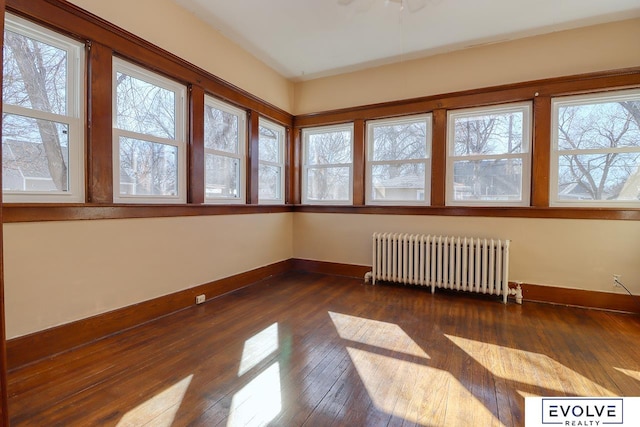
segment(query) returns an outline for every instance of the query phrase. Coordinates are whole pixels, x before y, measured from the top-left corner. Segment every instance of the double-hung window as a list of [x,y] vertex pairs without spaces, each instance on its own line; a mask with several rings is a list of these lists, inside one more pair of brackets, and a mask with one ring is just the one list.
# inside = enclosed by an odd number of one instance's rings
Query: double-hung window
[[550,176],[551,190],[549,203],[553,206],[581,206],[640,207],[640,90],[632,90],[593,95],[585,95],[559,98],[552,100],[552,142]]
[[492,107],[485,107],[451,111],[448,115],[448,140],[446,205],[471,206],[529,206],[530,189],[531,103],[518,103]]
[[306,204],[351,204],[353,199],[353,124],[331,126],[303,129],[303,160],[302,183],[302,202]]
[[424,115],[371,121],[367,123],[367,164],[366,175],[367,181],[366,204],[413,205],[428,205],[430,201],[430,181],[431,169],[430,164],[431,142],[431,114]]
[[205,100],[204,138],[205,164],[205,201],[209,203],[245,203],[245,174],[246,162],[245,158],[247,129],[246,112],[206,95]]
[[186,203],[186,140],[185,117],[186,107],[185,86],[139,67],[118,58],[113,58],[113,120],[113,165],[114,201],[124,203]]
[[3,74],[3,116],[2,123],[3,197],[5,202],[84,202],[84,48],[82,44],[12,15],[7,15],[5,24]]
[[285,155],[285,128],[270,121],[260,118],[259,121],[259,140],[258,155],[259,159],[258,196],[258,202],[261,204],[284,204],[284,177],[285,165],[284,161]]

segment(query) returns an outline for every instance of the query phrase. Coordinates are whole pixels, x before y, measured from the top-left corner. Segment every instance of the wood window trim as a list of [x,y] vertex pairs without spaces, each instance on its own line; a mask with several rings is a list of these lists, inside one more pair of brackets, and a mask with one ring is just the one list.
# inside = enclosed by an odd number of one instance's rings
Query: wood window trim
[[[99,18],[70,3],[57,0],[38,2],[27,0],[6,0],[8,11],[87,43],[88,92],[87,115],[88,128],[86,154],[86,204],[4,204],[4,222],[59,221],[82,219],[107,219],[280,212],[331,212],[367,214],[456,215],[508,217],[640,220],[640,208],[549,208],[549,168],[550,110],[551,97],[580,94],[640,87],[640,67],[538,80],[417,98],[294,116],[240,89],[122,29]],[[353,122],[357,128],[363,127],[362,137],[354,138],[354,168],[364,169],[364,127],[366,120],[429,113],[433,113],[431,207],[375,206],[362,205],[364,177],[354,175],[354,206],[300,206],[301,180],[301,128]],[[189,85],[189,179],[187,205],[121,205],[113,203],[111,152],[111,78],[104,78],[106,73],[111,73],[111,58],[114,53],[151,70]],[[531,206],[514,208],[444,207],[446,148],[446,111],[453,109],[491,105],[528,100],[534,103],[534,133],[532,167]],[[201,104],[206,93],[244,109],[253,117],[262,116],[287,128],[286,144],[285,205],[203,205],[199,195],[204,171],[200,164],[202,137],[198,129],[204,118],[194,112]]]

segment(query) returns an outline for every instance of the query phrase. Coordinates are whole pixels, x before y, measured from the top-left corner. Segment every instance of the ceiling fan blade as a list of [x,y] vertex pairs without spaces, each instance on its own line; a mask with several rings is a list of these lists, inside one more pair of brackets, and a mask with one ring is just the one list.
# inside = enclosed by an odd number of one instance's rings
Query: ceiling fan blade
[[407,6],[408,10],[412,13],[416,12],[426,7],[427,0],[403,0],[403,4]]

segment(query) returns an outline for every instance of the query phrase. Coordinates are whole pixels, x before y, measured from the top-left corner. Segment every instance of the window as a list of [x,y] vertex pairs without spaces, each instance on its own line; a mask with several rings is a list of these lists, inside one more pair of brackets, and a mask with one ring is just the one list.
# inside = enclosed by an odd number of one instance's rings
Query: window
[[302,202],[308,204],[352,204],[353,162],[353,124],[345,125],[303,129],[303,154],[302,193]]
[[3,198],[5,202],[84,202],[84,108],[83,104],[84,86],[84,49],[82,44],[12,15],[6,15],[3,72],[3,118],[2,122]]
[[259,140],[258,155],[259,159],[258,196],[258,202],[261,204],[284,204],[284,169],[285,147],[284,143],[285,133],[285,129],[281,126],[261,118],[259,120]]
[[430,201],[430,186],[431,114],[396,119],[376,120],[367,123],[368,158],[367,167],[367,185],[366,204],[428,205]]
[[640,206],[640,91],[636,90],[596,95],[591,95],[559,98],[552,101],[552,125],[551,182],[550,202],[551,206],[623,206],[636,207]]
[[186,203],[186,171],[185,86],[114,57],[113,87],[115,100],[113,104],[114,130],[113,128],[114,153],[113,157],[114,201],[128,203]]
[[245,169],[246,134],[246,112],[217,100],[207,95],[205,101],[204,139],[205,153],[205,202],[245,203],[245,187],[244,183]]
[[530,176],[531,107],[529,102],[492,107],[484,107],[448,112],[448,140],[446,205],[479,206],[529,206]]

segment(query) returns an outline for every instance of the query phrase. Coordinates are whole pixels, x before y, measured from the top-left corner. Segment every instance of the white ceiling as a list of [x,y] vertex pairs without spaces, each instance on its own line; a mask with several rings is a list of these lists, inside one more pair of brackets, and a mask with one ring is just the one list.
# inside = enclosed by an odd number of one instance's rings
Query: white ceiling
[[[401,8],[400,0],[353,0],[348,5],[349,0],[173,0],[178,4],[194,13],[210,25],[286,77],[298,81],[451,51],[464,48],[640,16],[640,0],[403,0],[406,6]],[[408,2],[423,1],[425,5],[421,10],[411,12]]]

